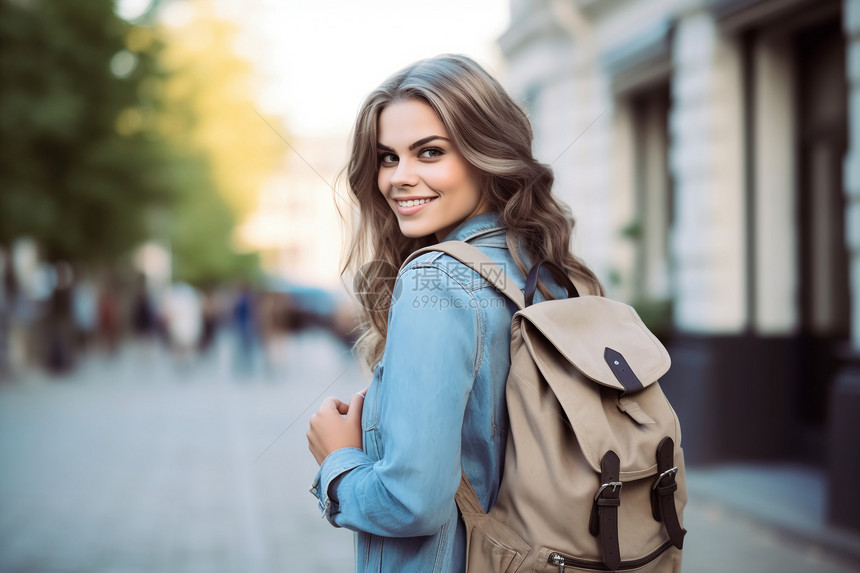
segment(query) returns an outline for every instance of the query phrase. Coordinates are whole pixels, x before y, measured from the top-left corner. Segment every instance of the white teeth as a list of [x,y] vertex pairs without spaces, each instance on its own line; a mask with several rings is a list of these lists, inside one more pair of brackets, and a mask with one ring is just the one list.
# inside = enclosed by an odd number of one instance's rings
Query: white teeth
[[405,201],[397,201],[398,205],[405,208],[407,207],[411,207],[424,204],[430,202],[432,198],[428,199],[413,200]]

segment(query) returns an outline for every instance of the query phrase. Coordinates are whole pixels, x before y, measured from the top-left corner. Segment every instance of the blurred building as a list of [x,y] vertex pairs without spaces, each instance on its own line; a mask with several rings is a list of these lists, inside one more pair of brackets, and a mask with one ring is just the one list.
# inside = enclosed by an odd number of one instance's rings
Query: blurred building
[[340,276],[339,269],[344,223],[337,210],[343,210],[346,221],[351,221],[351,210],[346,201],[334,190],[334,180],[346,161],[345,140],[328,137],[304,137],[285,143],[283,166],[260,190],[257,208],[238,230],[237,239],[243,247],[260,252],[264,269],[271,275],[300,283],[333,288],[339,285]]
[[860,471],[860,450],[854,441],[860,433],[860,181],[860,0],[511,0],[511,25],[499,41],[508,62],[507,85],[533,120],[536,154],[555,169],[558,193],[572,206],[578,223],[575,249],[597,271],[613,296],[635,303],[668,341],[674,364],[664,384],[681,418],[688,462],[706,463],[730,460],[800,460],[830,471],[831,520],[860,530],[860,494],[849,477]]

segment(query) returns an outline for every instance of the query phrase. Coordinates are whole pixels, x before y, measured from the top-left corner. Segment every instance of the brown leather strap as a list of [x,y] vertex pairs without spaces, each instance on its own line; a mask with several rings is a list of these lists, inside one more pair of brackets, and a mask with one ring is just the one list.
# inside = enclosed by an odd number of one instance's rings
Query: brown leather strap
[[465,473],[461,471],[461,481],[455,496],[455,500],[460,511],[463,515],[473,514],[484,515],[484,511],[473,488],[470,483]]
[[674,442],[670,437],[666,437],[659,444],[657,450],[657,456],[658,476],[654,483],[651,496],[652,513],[656,521],[663,522],[672,544],[679,549],[683,549],[683,541],[686,531],[681,527],[674,501],[674,492],[679,488],[675,477],[678,468],[674,466]]
[[604,455],[601,465],[601,484],[595,496],[589,527],[591,534],[598,537],[605,565],[611,570],[617,569],[621,562],[618,537],[618,509],[621,503],[620,496],[622,485],[619,479],[620,469],[620,461],[616,453],[610,450]]

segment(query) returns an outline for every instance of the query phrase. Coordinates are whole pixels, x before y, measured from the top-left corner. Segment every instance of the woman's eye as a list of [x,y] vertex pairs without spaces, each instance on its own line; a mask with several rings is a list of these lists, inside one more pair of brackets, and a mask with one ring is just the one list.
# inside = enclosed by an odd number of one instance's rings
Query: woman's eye
[[435,158],[441,156],[444,152],[437,148],[428,148],[421,151],[420,156],[423,158]]
[[389,153],[384,153],[379,155],[379,160],[382,165],[392,165],[398,162],[398,158],[395,154]]

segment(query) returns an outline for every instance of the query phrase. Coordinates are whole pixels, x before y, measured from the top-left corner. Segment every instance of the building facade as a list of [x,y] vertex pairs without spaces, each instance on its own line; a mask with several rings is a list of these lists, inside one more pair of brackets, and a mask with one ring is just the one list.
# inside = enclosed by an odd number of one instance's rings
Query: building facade
[[333,289],[340,287],[340,261],[344,235],[349,236],[348,228],[353,216],[353,209],[344,191],[336,189],[337,174],[346,162],[346,140],[340,137],[299,137],[285,145],[282,167],[266,181],[259,191],[256,208],[237,230],[236,241],[240,247],[259,252],[264,270],[270,275],[305,285]]
[[860,494],[843,478],[860,470],[860,450],[853,441],[860,433],[860,181],[860,0],[511,0],[511,25],[499,40],[508,65],[508,89],[530,115],[535,131],[535,154],[556,171],[556,192],[570,204],[578,221],[574,249],[593,267],[614,297],[633,303],[669,346],[674,365],[663,383],[683,422],[685,451],[690,464],[735,460],[790,460],[817,465],[830,473],[831,521],[860,530]]

